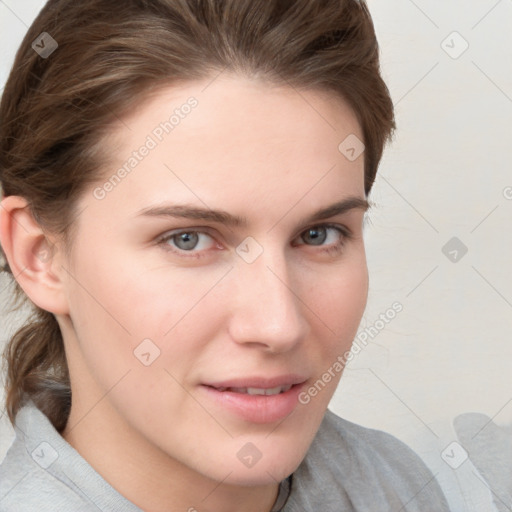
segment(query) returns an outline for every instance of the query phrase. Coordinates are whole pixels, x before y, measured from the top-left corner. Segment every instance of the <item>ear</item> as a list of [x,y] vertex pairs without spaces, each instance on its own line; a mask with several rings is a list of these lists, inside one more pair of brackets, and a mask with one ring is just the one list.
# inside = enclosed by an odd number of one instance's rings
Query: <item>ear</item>
[[65,283],[61,278],[58,246],[52,242],[35,220],[25,198],[18,196],[9,196],[4,198],[0,204],[0,243],[4,251],[10,268],[15,279],[32,302],[42,309],[55,314],[68,314],[69,310],[64,287]]

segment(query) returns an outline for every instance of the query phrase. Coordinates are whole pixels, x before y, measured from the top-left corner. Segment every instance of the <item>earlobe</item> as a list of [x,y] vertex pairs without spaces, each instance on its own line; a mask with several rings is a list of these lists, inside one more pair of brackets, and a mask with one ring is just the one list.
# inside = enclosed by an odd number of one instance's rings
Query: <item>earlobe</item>
[[64,287],[64,282],[60,279],[62,274],[54,270],[60,268],[58,261],[59,254],[54,244],[35,220],[25,198],[18,196],[9,196],[4,198],[0,204],[0,243],[6,256],[10,268],[15,279],[32,302],[42,309],[57,314],[68,314],[67,302]]

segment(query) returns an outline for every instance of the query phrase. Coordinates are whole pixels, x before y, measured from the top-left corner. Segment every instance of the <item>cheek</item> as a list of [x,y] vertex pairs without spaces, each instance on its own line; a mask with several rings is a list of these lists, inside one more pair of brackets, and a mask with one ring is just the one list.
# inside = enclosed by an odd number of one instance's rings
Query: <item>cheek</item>
[[330,279],[317,280],[317,287],[310,288],[309,297],[305,302],[312,305],[311,309],[317,314],[311,317],[316,327],[315,334],[312,338],[312,343],[308,345],[308,360],[314,361],[315,375],[308,387],[304,389],[299,399],[300,405],[309,414],[318,415],[318,421],[329,403],[341,379],[347,359],[350,350],[366,306],[368,290],[368,274],[366,264],[363,258],[347,270],[348,266],[331,273]]
[[366,306],[368,293],[368,273],[364,259],[349,267],[332,268],[329,274],[318,280],[316,285],[310,287],[309,291],[312,303],[316,304],[318,308],[318,316],[337,334],[348,334],[358,327]]
[[162,337],[182,317],[187,313],[205,292],[209,280],[194,276],[192,271],[160,263],[159,268],[148,268],[140,253],[135,251],[121,250],[115,247],[88,256],[82,256],[84,263],[76,271],[76,278],[70,296],[75,313],[82,317],[84,306],[105,323],[104,327],[110,325],[117,325],[125,335],[140,338]]
[[[96,266],[88,264],[76,269],[69,293],[72,322],[82,352],[90,367],[99,376],[105,374],[110,379],[127,368],[140,366],[149,361],[152,368],[161,367],[185,368],[200,348],[207,336],[201,335],[208,325],[214,325],[219,309],[208,300],[208,293],[226,272],[225,268],[205,271],[199,268],[180,268],[169,265],[146,269],[136,258],[124,259],[123,265],[113,264],[116,260],[111,251],[110,257],[100,260],[103,264]],[[187,339],[187,343],[176,342]]]
[[[329,277],[324,276],[316,281],[316,286],[309,287],[309,294],[304,301],[316,313],[310,317],[315,326],[314,345],[309,347],[310,352],[309,357],[316,362],[316,368],[323,373],[334,364],[340,355],[344,361],[344,355],[351,347],[366,307],[368,292],[368,274],[364,257],[356,260],[353,265],[340,266],[339,268],[330,270]],[[329,385],[333,392],[341,373],[338,369],[335,380]]]

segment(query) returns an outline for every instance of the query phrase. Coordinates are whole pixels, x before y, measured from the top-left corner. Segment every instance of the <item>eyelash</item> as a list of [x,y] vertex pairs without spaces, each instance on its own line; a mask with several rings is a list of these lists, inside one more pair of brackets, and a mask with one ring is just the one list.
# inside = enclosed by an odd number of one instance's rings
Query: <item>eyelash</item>
[[[173,232],[165,235],[159,238],[158,243],[166,251],[176,254],[181,257],[199,259],[207,256],[204,252],[192,250],[188,251],[172,248],[167,242],[177,236],[184,233],[193,233],[206,234],[212,238],[214,238],[206,231],[200,231],[196,229],[182,229],[177,232]],[[326,223],[328,224],[320,224],[312,226],[301,232],[299,236],[307,232],[316,228],[328,228],[336,230],[342,235],[339,241],[335,245],[331,245],[319,251],[330,255],[335,255],[341,252],[347,242],[353,238],[353,235],[350,230],[340,225]],[[190,255],[186,255],[187,252],[191,253]]]

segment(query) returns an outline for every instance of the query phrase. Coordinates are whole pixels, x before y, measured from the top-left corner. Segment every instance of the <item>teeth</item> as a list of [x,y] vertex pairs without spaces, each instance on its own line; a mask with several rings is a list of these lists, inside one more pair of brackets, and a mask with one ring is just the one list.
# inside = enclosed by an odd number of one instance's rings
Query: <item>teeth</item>
[[247,394],[252,395],[275,395],[280,393],[282,389],[282,387],[277,387],[268,389],[252,388],[247,388]]
[[232,392],[253,395],[268,395],[266,396],[281,394],[279,393],[285,392],[291,389],[292,385],[288,385],[286,386],[280,386],[273,388],[266,389],[260,388],[234,388],[236,387],[228,388],[218,388],[219,391],[224,391],[228,390]]

